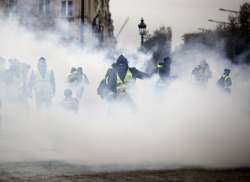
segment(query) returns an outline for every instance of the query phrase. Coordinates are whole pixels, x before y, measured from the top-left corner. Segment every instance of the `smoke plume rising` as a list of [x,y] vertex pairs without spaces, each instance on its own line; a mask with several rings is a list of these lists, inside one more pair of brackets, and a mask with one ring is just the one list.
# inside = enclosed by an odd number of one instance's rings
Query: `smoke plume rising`
[[[173,57],[172,74],[179,77],[167,87],[162,89],[156,89],[157,76],[147,80],[138,80],[130,93],[133,100],[133,105],[122,103],[108,103],[100,99],[96,90],[99,83],[114,60],[109,59],[107,54],[110,50],[98,50],[92,45],[85,46],[84,50],[77,45],[62,45],[59,34],[49,33],[41,38],[34,32],[29,31],[11,19],[6,21],[0,21],[0,56],[7,58],[16,58],[29,64],[34,68],[39,57],[44,56],[48,61],[49,67],[54,70],[55,74],[57,89],[52,108],[48,111],[37,111],[32,101],[27,108],[17,104],[8,102],[3,99],[2,118],[0,129],[0,162],[31,161],[41,161],[56,160],[80,163],[86,165],[104,165],[109,164],[142,166],[146,165],[175,167],[190,166],[217,167],[237,167],[250,165],[250,147],[249,143],[250,133],[250,99],[249,95],[250,83],[250,66],[236,66],[228,65],[222,53],[202,48],[195,48],[185,53],[181,51],[175,53]],[[82,66],[90,81],[90,85],[86,86],[83,99],[80,104],[80,111],[76,114],[68,112],[61,108],[60,103],[63,99],[66,77],[72,66]],[[201,88],[191,83],[191,70],[205,57],[213,73],[213,77],[206,88]],[[223,72],[224,67],[231,67],[233,84],[231,94],[225,94],[216,87],[216,82]],[[135,57],[128,52],[124,51],[124,55],[128,57],[132,64],[143,70],[148,56],[140,54]]]

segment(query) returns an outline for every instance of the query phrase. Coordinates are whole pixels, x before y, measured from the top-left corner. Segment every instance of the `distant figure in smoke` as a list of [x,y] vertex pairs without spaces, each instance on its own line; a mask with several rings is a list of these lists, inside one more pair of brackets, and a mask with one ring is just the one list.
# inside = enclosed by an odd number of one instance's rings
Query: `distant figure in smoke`
[[220,79],[217,81],[217,85],[223,89],[227,92],[229,93],[231,92],[231,88],[230,88],[232,84],[232,81],[229,75],[230,75],[231,70],[229,69],[224,69],[224,72]]
[[157,64],[155,69],[153,70],[153,74],[158,74],[160,78],[159,82],[156,84],[161,85],[165,85],[167,81],[171,79],[172,77],[170,76],[171,68],[171,64],[172,62],[170,57],[165,57],[162,61]]
[[101,20],[101,14],[99,10],[96,16],[95,16],[92,22],[92,30],[96,35],[101,43],[103,42],[104,36],[104,28],[103,24]]
[[111,17],[111,13],[109,13],[108,16],[108,21],[107,19],[108,23],[108,31],[109,37],[113,37],[114,35],[113,34],[114,30],[113,21]]
[[79,103],[77,99],[72,96],[72,91],[70,89],[66,89],[64,92],[64,94],[63,107],[67,110],[75,112],[77,112],[79,108]]
[[82,67],[74,68],[75,67],[71,68],[71,71],[67,79],[67,86],[72,92],[74,97],[78,99],[79,103],[81,99],[85,88],[86,84],[89,84],[89,81],[86,75],[86,74],[83,73],[83,71]]
[[92,22],[92,31],[95,33],[99,33],[100,30],[98,29],[101,27],[99,27],[101,23],[100,16],[100,12],[98,12],[96,16],[94,18]]
[[170,76],[171,66],[171,62],[172,62],[170,57],[167,57],[163,59],[163,62],[158,63],[157,68],[157,70],[161,79],[164,79],[162,80],[169,78]]
[[212,73],[208,64],[204,59],[203,61],[201,61],[199,65],[195,68],[193,69],[192,74],[193,79],[195,82],[196,83],[202,86],[206,86],[208,82],[208,80],[212,77]]
[[128,96],[127,93],[127,89],[134,83],[137,78],[140,79],[148,78],[150,76],[145,73],[140,71],[133,67],[129,67],[128,62],[128,60],[122,55],[120,55],[116,63],[111,66],[113,67],[109,69],[106,75],[104,80],[102,80],[98,89],[98,94],[103,98],[120,98],[124,96]]
[[22,85],[23,87],[22,88],[21,97],[23,102],[28,104],[28,99],[31,95],[29,87],[29,83],[28,83],[31,70],[31,66],[25,63],[19,63],[19,69]]
[[16,59],[10,59],[9,62],[10,66],[8,70],[6,72],[6,83],[8,86],[8,94],[10,98],[12,101],[16,101],[24,104],[28,104],[29,93],[28,80],[28,74],[30,69],[30,65],[23,63]]
[[34,70],[31,75],[30,84],[30,88],[34,90],[36,104],[39,109],[43,106],[44,106],[47,108],[51,105],[52,99],[55,94],[55,81],[54,74],[52,70],[49,71],[47,67],[46,59],[43,57],[41,57],[38,62],[37,67],[38,68]]

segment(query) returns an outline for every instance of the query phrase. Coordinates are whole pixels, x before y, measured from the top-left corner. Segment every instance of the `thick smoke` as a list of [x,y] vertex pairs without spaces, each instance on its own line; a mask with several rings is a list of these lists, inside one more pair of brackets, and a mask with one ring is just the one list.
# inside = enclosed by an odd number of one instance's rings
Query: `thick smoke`
[[[0,132],[0,161],[4,162],[23,161],[41,161],[56,160],[80,163],[86,165],[98,165],[115,164],[119,165],[154,166],[178,167],[186,166],[221,167],[250,166],[250,145],[249,141],[250,135],[250,102],[249,91],[250,87],[249,66],[229,66],[222,53],[199,47],[195,47],[186,52],[178,51],[173,56],[172,74],[179,76],[176,80],[163,89],[156,88],[157,77],[147,80],[138,80],[135,87],[131,91],[131,96],[134,104],[118,103],[108,103],[100,99],[96,90],[100,81],[113,61],[107,57],[109,50],[102,50],[94,49],[95,45],[89,44],[83,49],[77,45],[65,45],[61,43],[58,34],[51,33],[41,36],[24,28],[11,19],[7,21],[0,21],[0,56],[7,58],[17,58],[21,61],[28,63],[34,68],[39,57],[43,56],[47,58],[49,67],[53,69],[55,73],[57,89],[52,108],[48,111],[37,111],[32,101],[27,108],[4,100],[1,112],[2,118]],[[66,77],[72,66],[83,66],[83,70],[89,78],[90,83],[86,88],[83,99],[80,105],[80,111],[76,114],[68,112],[61,108],[60,104],[62,100]],[[191,83],[191,71],[204,57],[209,63],[213,73],[213,77],[206,88],[201,88]],[[216,87],[216,82],[223,72],[224,67],[231,67],[233,84],[231,94],[226,94]],[[130,56],[129,52],[124,52],[133,65],[143,70],[148,57],[147,55]],[[63,24],[65,29],[67,32],[67,25]],[[2,96],[5,90],[1,89]]]

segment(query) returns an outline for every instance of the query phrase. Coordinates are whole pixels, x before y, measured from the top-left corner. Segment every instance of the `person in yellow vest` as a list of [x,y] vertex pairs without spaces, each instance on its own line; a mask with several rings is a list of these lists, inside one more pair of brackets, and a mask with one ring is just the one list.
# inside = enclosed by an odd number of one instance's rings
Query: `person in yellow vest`
[[223,89],[227,92],[230,93],[231,91],[232,80],[231,79],[229,75],[230,75],[231,70],[229,69],[224,69],[224,72],[220,79],[217,81],[217,85]]
[[38,62],[37,67],[36,69],[32,71],[30,82],[30,87],[34,92],[36,104],[39,109],[44,106],[47,108],[51,105],[52,98],[54,97],[55,93],[55,80],[53,70],[48,70],[46,60],[44,57],[41,57]]
[[98,89],[98,93],[102,98],[107,97],[111,97],[113,98],[127,95],[127,89],[134,83],[136,79],[142,79],[147,78],[150,76],[149,75],[145,73],[140,71],[134,67],[129,67],[128,62],[128,60],[122,55],[120,55],[116,63],[111,66],[113,67],[109,69],[106,75],[104,80],[101,83]]
[[153,74],[158,74],[160,78],[160,80],[164,80],[164,81],[170,78],[171,66],[171,62],[172,62],[170,57],[166,57],[162,60],[164,61],[161,61],[158,63],[153,71]]

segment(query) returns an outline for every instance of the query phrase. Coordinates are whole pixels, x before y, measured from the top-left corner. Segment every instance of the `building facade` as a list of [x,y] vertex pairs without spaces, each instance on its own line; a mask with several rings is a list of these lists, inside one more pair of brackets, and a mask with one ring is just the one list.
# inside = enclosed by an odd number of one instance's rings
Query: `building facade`
[[[50,28],[54,25],[57,20],[63,19],[80,26],[86,24],[92,25],[93,30],[97,30],[95,32],[102,35],[101,37],[104,39],[112,38],[114,29],[110,11],[109,6],[109,0],[0,0],[1,15],[7,15],[14,12],[15,14],[19,15],[21,21],[27,20],[32,23],[35,27],[44,28]],[[32,17],[36,21],[30,21],[28,18]],[[78,33],[81,34],[81,32]]]

